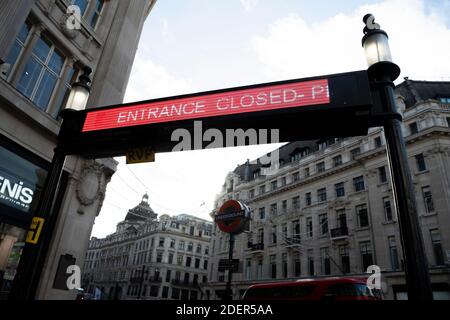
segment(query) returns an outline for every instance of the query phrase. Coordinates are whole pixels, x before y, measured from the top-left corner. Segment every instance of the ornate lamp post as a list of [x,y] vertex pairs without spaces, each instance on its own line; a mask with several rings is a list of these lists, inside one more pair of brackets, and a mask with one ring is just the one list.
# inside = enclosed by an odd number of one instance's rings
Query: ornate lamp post
[[433,300],[428,270],[428,264],[424,249],[422,235],[419,222],[415,197],[405,144],[401,128],[402,116],[398,113],[395,102],[394,90],[395,86],[393,82],[400,74],[400,69],[393,61],[390,51],[387,33],[380,29],[380,25],[376,23],[373,15],[367,14],[362,20],[366,24],[362,41],[362,45],[365,51],[368,67],[369,79],[373,90],[379,93],[380,104],[382,107],[383,124],[387,145],[388,158],[394,194],[395,205],[398,215],[405,267],[405,273],[409,300]]
[[65,109],[61,111],[62,122],[57,143],[51,165],[44,184],[37,208],[27,235],[26,244],[25,244],[9,298],[13,300],[31,300],[35,298],[35,294],[48,250],[53,232],[56,224],[57,214],[54,210],[55,196],[57,195],[66,157],[61,137],[67,134],[67,126],[70,126],[70,122],[63,122],[68,114],[75,111],[85,109],[90,93],[90,85],[91,81],[89,77],[92,71],[90,67],[84,67],[84,74],[80,76],[79,81],[73,84]]

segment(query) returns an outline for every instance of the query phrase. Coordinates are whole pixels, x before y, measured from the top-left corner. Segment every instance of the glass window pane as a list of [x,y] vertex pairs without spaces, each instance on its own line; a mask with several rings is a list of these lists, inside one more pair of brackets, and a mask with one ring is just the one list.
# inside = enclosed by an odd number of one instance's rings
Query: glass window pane
[[49,53],[51,45],[47,40],[43,38],[39,38],[33,50],[33,53],[43,62],[45,62]]
[[26,22],[27,23],[24,23],[17,37],[17,39],[21,41],[23,43],[25,42],[27,38],[31,28],[30,24]]
[[41,81],[37,92],[35,96],[34,101],[39,108],[44,111],[47,109],[49,101],[57,81],[56,77],[53,75],[49,73],[51,72],[46,71]]
[[55,50],[49,62],[49,66],[55,73],[59,75],[61,71],[64,61],[62,54]]
[[85,12],[88,4],[88,0],[74,0],[73,3],[73,4],[78,6],[80,8],[81,14],[82,15],[84,15]]
[[42,68],[42,67],[34,58],[30,58],[28,62],[18,83],[17,88],[21,93],[30,98],[32,93]]

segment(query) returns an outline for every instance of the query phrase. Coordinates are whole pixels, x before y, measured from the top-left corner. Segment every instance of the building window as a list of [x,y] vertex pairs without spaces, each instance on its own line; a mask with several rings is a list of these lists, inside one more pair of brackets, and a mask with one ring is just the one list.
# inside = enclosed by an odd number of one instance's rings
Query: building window
[[325,171],[325,163],[323,162],[319,162],[321,163],[317,163],[316,166],[317,172],[320,173]]
[[376,137],[374,140],[374,144],[375,148],[380,148],[382,146],[382,142],[381,137]]
[[450,117],[446,117],[447,122],[447,126],[450,127]]
[[277,189],[277,181],[272,181],[271,184],[271,190],[273,191]]
[[272,244],[276,244],[277,242],[277,226],[272,226],[272,235],[271,233]]
[[177,300],[180,298],[180,289],[178,288],[172,287],[172,289],[171,298]]
[[300,277],[301,275],[301,262],[299,254],[297,253],[294,258],[294,276],[296,277]]
[[169,283],[171,279],[171,270],[168,269],[166,272],[166,276],[165,281]]
[[425,159],[423,155],[424,154],[419,154],[415,156],[416,164],[418,172],[421,172],[426,170],[427,169]]
[[264,194],[265,192],[265,185],[263,185],[259,187],[259,194]]
[[164,286],[163,285],[162,292],[162,296],[160,297],[164,298],[168,298],[169,288],[170,287]]
[[429,213],[434,212],[434,205],[432,196],[431,191],[429,186],[427,186],[422,188],[422,192],[424,200],[426,212]]
[[270,214],[272,215],[276,215],[277,213],[277,204],[275,203],[273,204],[271,204],[270,207]]
[[163,256],[163,252],[162,251],[158,251],[157,254],[157,258],[156,262],[159,263],[163,262],[162,261]]
[[201,253],[202,249],[202,245],[201,244],[197,244],[196,249],[196,253]]
[[174,249],[175,248],[175,244],[176,240],[172,238],[171,240],[170,238],[170,248]]
[[309,192],[305,194],[305,203],[308,207],[309,206],[312,204],[311,193]]
[[255,194],[255,190],[253,189],[252,188],[249,192],[249,197],[250,199],[254,198]]
[[325,275],[329,275],[331,273],[331,269],[329,253],[329,248],[322,248],[320,249],[321,259],[321,274]]
[[358,146],[358,148],[355,148],[350,151],[352,161],[353,160],[359,155],[360,155],[361,151],[361,150]]
[[319,223],[322,236],[328,234],[328,218],[326,213],[324,214],[320,214],[319,217]]
[[383,200],[383,204],[385,216],[385,220],[388,221],[392,221],[393,219],[392,209],[391,204],[389,197],[384,197]]
[[259,219],[263,220],[264,218],[265,220],[265,207],[261,207],[263,208],[259,208]]
[[292,222],[292,232],[294,239],[300,240],[300,224],[299,220],[295,220],[293,221]]
[[373,260],[371,246],[370,241],[362,241],[364,242],[360,242],[360,250],[362,265],[362,271],[365,272],[370,265],[373,265]]
[[281,186],[285,186],[287,184],[286,177],[282,177],[281,180]]
[[299,209],[300,207],[300,198],[301,197],[297,196],[293,198],[292,199],[292,205],[294,209]]
[[204,260],[203,263],[203,269],[206,270],[207,270],[208,264],[208,260]]
[[96,1],[94,11],[91,18],[90,25],[93,29],[95,29],[99,20],[100,19],[104,4],[104,0],[94,0]]
[[245,278],[246,280],[250,280],[251,278],[251,269],[252,259],[248,258],[249,259],[246,259]]
[[384,183],[387,182],[387,178],[386,167],[384,166],[378,168],[379,179],[380,183]]
[[185,242],[183,241],[179,241],[179,244],[178,249],[180,250],[184,250],[185,248]]
[[390,255],[391,267],[393,270],[397,270],[400,268],[398,256],[398,252],[396,242],[395,236],[390,236],[388,237],[389,251]]
[[296,182],[300,180],[300,176],[299,172],[295,172],[294,174],[293,172],[293,182]]
[[185,262],[186,267],[190,267],[191,265],[192,258],[188,256],[187,258],[186,256],[186,264]]
[[434,256],[435,261],[436,265],[444,265],[444,257],[441,243],[440,234],[438,229],[432,229],[434,230],[430,230],[430,233],[432,244]]
[[282,240],[285,241],[286,241],[287,237],[287,232],[288,228],[286,223],[285,222],[282,226]]
[[350,273],[350,265],[349,250],[348,245],[342,245],[340,246],[339,247],[339,252],[342,271],[344,273]]
[[194,264],[194,265],[196,269],[200,268],[200,259],[198,258],[196,258]]
[[309,276],[314,276],[315,272],[314,271],[314,256],[313,249],[308,249],[307,254],[308,268]]
[[193,250],[193,243],[191,242],[189,242],[187,247],[187,251],[190,252],[194,251]]
[[313,224],[312,217],[308,217],[307,219],[306,217],[306,230],[308,238],[312,238],[313,236]]
[[264,228],[260,228],[258,231],[258,242],[259,244],[263,244],[264,242]]
[[32,26],[31,25],[27,20],[22,26],[8,55],[5,61],[5,63],[9,65],[10,66],[8,72],[7,70],[6,76],[8,76],[9,75],[19,56],[25,46],[27,40]]
[[343,182],[337,184],[335,184],[335,188],[336,196],[338,198],[340,197],[344,197],[345,195],[345,187]]
[[287,200],[283,200],[282,203],[282,212],[285,213],[287,212]]
[[271,278],[274,279],[277,277],[276,262],[276,255],[271,255],[270,258],[270,263],[271,269],[270,267],[271,273]]
[[356,211],[358,219],[358,223],[359,227],[368,227],[369,225],[369,221],[367,208],[366,204],[362,204],[364,205],[360,205],[356,206]]
[[364,184],[364,180],[363,176],[360,176],[353,179],[354,188],[355,192],[363,191],[365,188]]
[[64,62],[64,58],[61,52],[54,46],[52,42],[45,37],[40,37],[37,42],[19,80],[17,84],[17,90],[30,99],[41,111],[47,111],[50,99],[53,93],[61,73]]
[[259,259],[258,260],[257,265],[256,276],[256,280],[261,280],[262,278],[263,262],[262,258],[261,258]]
[[305,178],[310,176],[310,172],[309,167],[305,167],[307,168],[304,168],[304,174]]
[[342,157],[343,156],[339,155],[335,157],[333,157],[333,161],[334,167],[337,167],[341,165],[342,163]]
[[169,253],[168,259],[168,263],[171,264],[173,263],[173,259],[174,255],[173,253]]
[[179,254],[177,256],[177,265],[182,265],[183,261],[183,256]]
[[326,189],[327,188],[322,188],[318,190],[317,191],[318,202],[323,202],[327,200]]
[[283,278],[287,278],[288,277],[288,273],[287,258],[287,253],[283,253],[282,256],[282,268]]
[[410,134],[412,135],[418,133],[418,127],[416,122],[412,122],[414,123],[411,123],[407,126],[409,126]]
[[209,253],[209,246],[205,246],[204,253],[206,255],[210,254]]
[[159,240],[159,247],[164,247],[165,238],[164,237],[160,237]]

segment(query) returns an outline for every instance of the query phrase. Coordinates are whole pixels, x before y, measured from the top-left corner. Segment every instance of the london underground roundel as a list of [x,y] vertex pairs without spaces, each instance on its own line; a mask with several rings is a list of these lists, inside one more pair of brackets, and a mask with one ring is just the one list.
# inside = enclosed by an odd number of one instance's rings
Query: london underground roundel
[[218,226],[221,231],[227,233],[234,234],[238,234],[244,231],[247,225],[250,218],[250,208],[242,202],[235,200],[228,200],[221,206],[219,210],[214,219]]

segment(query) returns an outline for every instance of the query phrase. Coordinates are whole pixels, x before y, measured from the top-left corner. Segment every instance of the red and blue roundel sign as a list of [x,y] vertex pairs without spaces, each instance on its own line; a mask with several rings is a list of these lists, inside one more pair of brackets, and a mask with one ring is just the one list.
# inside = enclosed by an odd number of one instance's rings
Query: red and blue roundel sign
[[250,218],[250,208],[242,202],[235,200],[227,200],[221,207],[216,215],[214,219],[218,226],[221,231],[227,233],[234,234],[238,234],[244,231],[247,225]]

